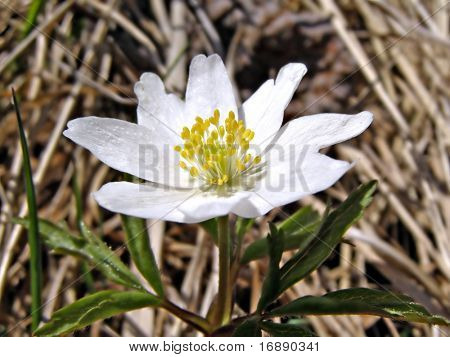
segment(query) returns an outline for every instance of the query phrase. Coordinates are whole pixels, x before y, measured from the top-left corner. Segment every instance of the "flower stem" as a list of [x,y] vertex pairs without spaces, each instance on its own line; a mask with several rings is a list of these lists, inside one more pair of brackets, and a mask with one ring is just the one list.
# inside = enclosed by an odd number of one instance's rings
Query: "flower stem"
[[231,259],[231,242],[229,228],[229,221],[228,216],[223,216],[218,218],[218,229],[219,263],[219,279],[217,316],[219,324],[222,326],[226,324],[230,321],[232,309],[232,293],[230,265]]

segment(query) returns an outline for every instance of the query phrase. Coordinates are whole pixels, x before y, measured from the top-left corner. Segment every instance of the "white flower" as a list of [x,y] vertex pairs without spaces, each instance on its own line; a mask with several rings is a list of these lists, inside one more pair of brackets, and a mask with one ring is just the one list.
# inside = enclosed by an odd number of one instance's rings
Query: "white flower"
[[210,56],[198,55],[191,61],[185,101],[172,94],[166,94],[163,83],[154,73],[144,73],[134,89],[139,101],[137,113],[138,124],[110,118],[86,117],[70,121],[64,135],[90,151],[99,159],[114,169],[139,177],[144,183],[114,182],[105,184],[94,196],[98,203],[108,210],[134,216],[190,223],[197,222],[232,213],[246,218],[263,215],[273,208],[298,200],[305,196],[324,190],[334,184],[353,165],[347,162],[335,160],[318,152],[322,148],[344,141],[360,134],[371,124],[372,114],[366,111],[355,115],[323,114],[302,117],[291,121],[281,128],[284,112],[307,68],[301,63],[291,63],[281,69],[275,80],[269,79],[239,108],[225,67],[218,54]]

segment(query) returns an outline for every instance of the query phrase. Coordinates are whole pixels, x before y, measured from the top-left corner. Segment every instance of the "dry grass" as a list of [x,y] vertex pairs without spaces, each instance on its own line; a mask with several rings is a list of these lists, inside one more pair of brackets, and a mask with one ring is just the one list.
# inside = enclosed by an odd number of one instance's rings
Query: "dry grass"
[[[143,71],[152,71],[164,76],[167,87],[178,93],[183,93],[188,62],[195,54],[217,52],[222,55],[237,87],[237,96],[243,101],[269,76],[273,76],[282,65],[292,61],[304,62],[310,70],[287,110],[286,119],[327,111],[349,113],[364,109],[374,112],[376,122],[359,139],[333,147],[330,155],[347,160],[358,160],[355,168],[326,193],[303,200],[300,205],[311,203],[322,211],[327,197],[340,201],[361,182],[374,178],[379,180],[379,193],[362,221],[347,234],[356,246],[341,245],[337,254],[311,278],[296,285],[282,298],[287,301],[303,294],[320,294],[329,290],[354,286],[385,287],[408,294],[434,312],[450,316],[450,171],[448,151],[450,144],[450,68],[449,3],[444,0],[423,1],[303,0],[269,1],[243,0],[185,1],[81,0],[47,1],[32,32],[22,39],[21,34],[29,0],[0,0],[0,106],[2,114],[0,118],[0,328],[12,337],[28,335],[30,297],[27,270],[28,250],[23,229],[8,222],[10,216],[25,215],[27,210],[21,175],[21,156],[9,88],[13,85],[22,100],[22,109],[32,151],[32,161],[37,189],[40,216],[56,222],[66,220],[73,229],[76,215],[70,179],[76,174],[82,187],[84,219],[114,247],[122,246],[123,238],[119,218],[99,209],[89,194],[118,175],[60,135],[70,118],[92,114],[132,120],[135,116],[136,101],[131,87]],[[217,254],[209,237],[195,225],[180,225],[149,221],[151,239],[173,301],[204,315],[215,293]],[[396,322],[372,317],[319,317],[308,319],[319,336],[407,335],[422,336],[447,336],[448,330]],[[44,288],[45,316],[85,294],[87,289],[80,262],[70,257],[55,256],[45,251]],[[174,336],[194,334],[183,323],[164,312],[147,309],[95,324],[80,335],[158,335]],[[262,261],[252,264],[240,273],[237,292],[238,309],[254,310],[266,263]],[[259,221],[245,238],[248,243],[267,229],[266,221],[283,218],[278,208]],[[104,288],[107,283],[94,272],[95,288]],[[299,205],[294,204],[283,208],[287,213]]]

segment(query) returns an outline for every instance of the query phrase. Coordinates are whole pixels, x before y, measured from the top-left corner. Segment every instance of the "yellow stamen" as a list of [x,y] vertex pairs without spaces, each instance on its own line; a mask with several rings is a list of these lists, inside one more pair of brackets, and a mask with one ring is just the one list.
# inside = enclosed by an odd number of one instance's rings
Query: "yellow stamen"
[[183,127],[181,134],[184,144],[174,146],[174,150],[179,153],[184,160],[179,162],[179,167],[189,172],[190,176],[200,179],[211,185],[223,186],[232,184],[236,176],[246,174],[245,172],[252,166],[261,162],[261,156],[252,157],[248,152],[250,142],[254,136],[254,132],[246,127],[244,121],[237,119],[236,114],[232,111],[228,112],[227,117],[221,120],[219,110],[215,109],[212,116],[204,118],[197,116],[191,128]]

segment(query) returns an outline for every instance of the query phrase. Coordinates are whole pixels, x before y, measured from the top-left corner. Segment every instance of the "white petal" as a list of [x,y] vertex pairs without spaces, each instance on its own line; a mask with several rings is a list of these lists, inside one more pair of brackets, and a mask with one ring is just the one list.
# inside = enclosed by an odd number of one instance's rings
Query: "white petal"
[[331,186],[347,171],[352,167],[352,164],[344,161],[336,160],[316,152],[308,151],[305,147],[301,149],[297,147],[294,153],[285,155],[282,159],[274,159],[273,162],[268,164],[266,175],[254,189],[251,196],[247,199],[243,200],[237,208],[232,212],[244,217],[254,217],[263,215],[272,209],[300,199],[304,197],[326,189]]
[[261,149],[269,144],[281,126],[283,120],[284,112],[297,88],[307,69],[302,63],[291,63],[281,68],[275,81],[271,79],[265,82],[243,105],[243,111],[247,127],[255,132],[255,136],[252,142],[255,145],[259,145]]
[[196,185],[190,179],[188,173],[179,168],[179,155],[174,151],[172,142],[173,138],[170,134],[166,135],[164,131],[153,131],[144,126],[131,123],[116,119],[92,117],[74,119],[68,123],[68,129],[64,131],[64,135],[87,149],[105,164],[117,170],[128,173],[137,177],[150,181],[177,187],[191,187]]
[[140,81],[135,84],[134,89],[139,101],[137,112],[138,120],[138,124],[146,126],[151,129],[167,130],[172,131],[179,135],[183,124],[183,119],[184,105],[183,101],[173,94],[166,94],[163,82],[155,73],[145,73],[141,76]]
[[184,222],[185,215],[178,210],[178,206],[184,201],[189,199],[189,197],[195,195],[196,191],[182,190],[163,188],[150,185],[137,184],[128,182],[112,182],[106,184],[93,194],[99,205],[111,211],[137,217],[158,219],[179,222]]
[[236,101],[234,97],[232,86],[225,67],[220,57],[216,54],[207,57],[201,54],[194,57],[190,65],[189,75],[186,93],[186,115],[185,113],[186,126],[190,126],[190,123],[198,116],[205,118],[212,116],[215,109],[220,109],[221,117],[225,117],[230,110],[237,114]]
[[218,196],[216,192],[204,192],[202,191],[181,205],[179,209],[186,215],[186,218],[190,223],[203,221],[212,218],[227,215],[233,211],[240,203],[244,199],[250,195],[248,192],[236,192],[225,195]]
[[279,146],[283,147],[290,144],[299,145],[306,145],[318,149],[332,145],[352,138],[362,133],[371,123],[373,119],[373,114],[369,112],[365,111],[355,115],[335,114],[320,114],[302,117],[288,122],[279,132],[273,142],[274,146]]
[[94,196],[98,203],[103,207],[111,211],[139,217],[165,220],[183,223],[197,223],[212,218],[228,214],[242,198],[247,196],[248,194],[239,193],[225,197],[218,197],[212,192],[204,192],[197,190],[183,190],[148,184],[137,184],[126,182],[113,182],[103,186]]

